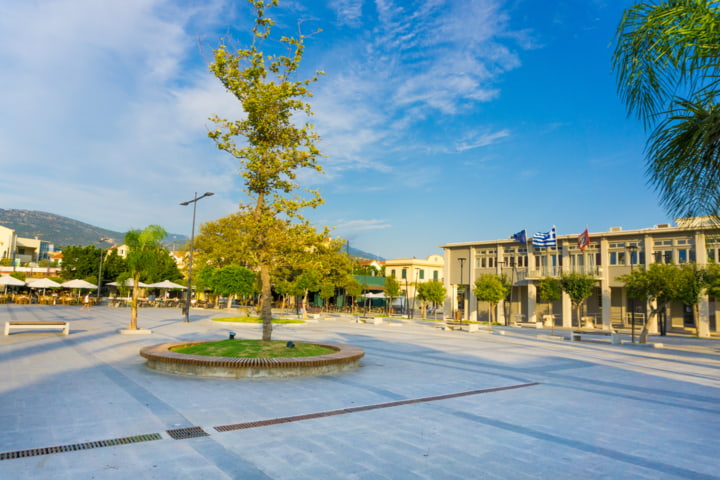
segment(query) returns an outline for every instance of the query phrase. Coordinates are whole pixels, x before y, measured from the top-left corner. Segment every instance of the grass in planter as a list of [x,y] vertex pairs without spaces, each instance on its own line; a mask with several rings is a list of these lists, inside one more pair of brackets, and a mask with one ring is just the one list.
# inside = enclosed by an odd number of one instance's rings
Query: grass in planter
[[[238,323],[262,323],[262,319],[258,317],[236,316],[238,317],[232,317],[212,318],[213,321],[229,322]],[[288,319],[272,319],[272,323],[276,323],[281,324],[286,323],[306,323],[302,320]]]
[[173,352],[196,355],[241,358],[286,358],[316,356],[334,353],[336,350],[316,345],[296,342],[294,348],[288,348],[285,341],[273,341],[267,342],[260,340],[226,339],[221,341],[204,343],[172,349]]

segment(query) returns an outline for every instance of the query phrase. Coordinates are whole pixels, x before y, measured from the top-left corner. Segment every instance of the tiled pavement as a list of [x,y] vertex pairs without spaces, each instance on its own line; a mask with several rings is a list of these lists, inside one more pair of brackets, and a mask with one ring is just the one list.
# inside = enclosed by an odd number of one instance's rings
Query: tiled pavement
[[[667,348],[654,349],[635,346],[561,342],[537,338],[540,331],[498,328],[495,334],[440,331],[417,323],[398,326],[357,324],[339,317],[299,326],[276,326],[273,338],[347,343],[366,349],[361,368],[341,375],[308,378],[224,380],[169,376],[147,370],[138,352],[143,346],[177,340],[226,338],[230,328],[241,338],[259,338],[260,326],[231,326],[210,320],[219,312],[193,310],[190,324],[183,323],[179,310],[140,309],[139,326],[154,330],[152,335],[129,336],[116,333],[129,323],[129,310],[98,307],[88,312],[72,307],[0,305],[0,320],[70,320],[71,335],[29,331],[0,337],[0,479],[545,479],[720,479],[720,341],[673,337],[661,339]],[[223,431],[224,426],[248,423],[242,427]],[[283,422],[271,420],[306,415]]]

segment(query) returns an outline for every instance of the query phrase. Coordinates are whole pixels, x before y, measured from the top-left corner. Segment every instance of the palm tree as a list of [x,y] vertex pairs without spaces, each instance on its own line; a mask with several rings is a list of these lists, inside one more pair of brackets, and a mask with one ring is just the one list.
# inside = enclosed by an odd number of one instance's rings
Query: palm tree
[[164,248],[160,242],[167,234],[163,228],[157,225],[151,225],[142,230],[131,230],[127,232],[124,239],[124,243],[128,246],[127,263],[130,276],[133,281],[133,285],[131,305],[131,318],[129,330],[137,330],[137,304],[139,293],[139,285],[141,276],[150,268],[157,263],[158,254],[163,252]]
[[718,107],[720,63],[720,5],[714,0],[666,0],[655,4],[641,3],[626,10],[617,31],[612,70],[616,71],[619,94],[631,115],[636,115],[650,132],[646,147],[647,157],[647,172],[651,184],[659,191],[661,202],[669,212],[676,216],[717,215],[720,211],[720,113]]

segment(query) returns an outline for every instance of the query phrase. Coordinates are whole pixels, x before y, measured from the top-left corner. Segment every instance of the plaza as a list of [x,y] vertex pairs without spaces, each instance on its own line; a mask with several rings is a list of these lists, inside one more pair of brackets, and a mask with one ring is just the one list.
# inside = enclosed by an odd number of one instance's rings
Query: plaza
[[[174,341],[227,338],[230,329],[240,338],[260,338],[261,326],[213,322],[212,317],[227,316],[227,311],[191,310],[188,325],[178,309],[140,309],[138,326],[152,330],[152,335],[120,335],[116,331],[129,325],[129,309],[98,307],[86,312],[70,306],[0,305],[0,321],[70,321],[70,334],[18,330],[0,338],[0,479],[417,479],[720,479],[717,457],[720,429],[720,340],[686,336],[650,337],[650,342],[662,342],[664,348],[557,340],[547,330],[494,327],[494,333],[439,330],[429,322],[404,320],[377,325],[356,323],[351,316],[329,316],[303,325],[275,325],[274,339],[351,344],[366,351],[359,369],[344,374],[288,379],[212,379],[166,375],[147,369],[138,353],[141,347]],[[558,336],[570,333],[557,327]]]

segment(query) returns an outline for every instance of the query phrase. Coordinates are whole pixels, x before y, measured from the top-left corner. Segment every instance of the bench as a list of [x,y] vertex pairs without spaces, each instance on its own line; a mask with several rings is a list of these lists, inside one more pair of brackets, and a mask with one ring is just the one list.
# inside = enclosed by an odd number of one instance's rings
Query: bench
[[543,323],[541,321],[538,321],[534,322],[516,322],[514,325],[518,327],[525,328],[534,328],[539,329],[543,327]]
[[574,331],[571,335],[571,341],[581,341],[583,340],[593,342],[608,342],[612,344],[621,344],[621,335],[615,332],[607,331],[588,332],[586,331]]
[[472,323],[456,321],[445,321],[445,329],[452,330],[464,330],[466,327],[468,332],[472,332],[479,331],[479,325],[476,323]]
[[69,335],[69,322],[65,321],[52,321],[48,322],[38,321],[9,321],[5,323],[4,335],[9,335],[11,329],[62,329],[62,333],[65,335]]
[[382,324],[384,319],[381,317],[358,316],[357,316],[356,319],[356,323],[360,323],[375,324],[375,325]]

